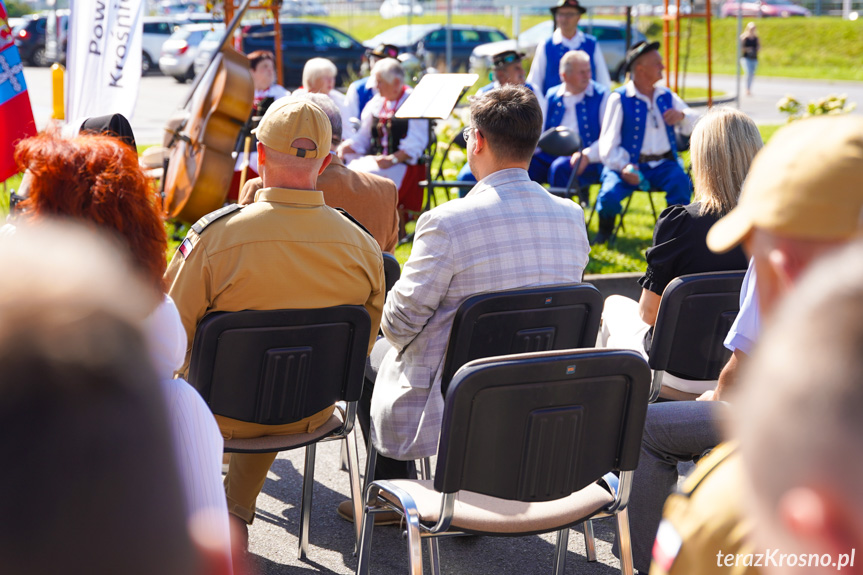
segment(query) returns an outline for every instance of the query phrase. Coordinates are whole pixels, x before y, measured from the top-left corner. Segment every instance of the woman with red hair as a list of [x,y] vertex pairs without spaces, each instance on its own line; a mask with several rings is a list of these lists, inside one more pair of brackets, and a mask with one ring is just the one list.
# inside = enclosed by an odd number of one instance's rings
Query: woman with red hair
[[97,134],[84,134],[67,139],[57,134],[42,134],[18,143],[14,157],[19,167],[26,170],[25,178],[30,190],[27,198],[19,203],[15,225],[34,226],[49,219],[68,218],[99,231],[113,234],[153,293],[152,312],[143,321],[143,330],[149,343],[149,354],[160,378],[168,407],[176,457],[180,468],[189,516],[201,515],[221,534],[227,550],[229,543],[227,504],[221,481],[222,438],[212,413],[199,394],[183,379],[173,379],[174,372],[182,365],[188,343],[176,305],[164,292],[163,274],[166,268],[167,239],[160,197],[140,167],[135,149],[117,137]]

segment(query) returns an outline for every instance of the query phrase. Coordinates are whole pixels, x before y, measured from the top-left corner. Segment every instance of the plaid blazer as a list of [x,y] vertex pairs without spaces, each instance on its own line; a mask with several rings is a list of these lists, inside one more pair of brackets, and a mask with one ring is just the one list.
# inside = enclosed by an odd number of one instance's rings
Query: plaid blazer
[[443,407],[440,388],[445,352],[453,318],[460,304],[469,297],[479,293],[533,286],[580,282],[588,260],[589,248],[583,212],[577,203],[552,196],[540,185],[531,181],[524,169],[507,169],[496,172],[480,181],[465,198],[448,202],[422,215],[418,221],[411,255],[385,303],[381,328],[393,348],[384,358],[379,370],[372,401],[372,434],[374,445],[385,456],[405,460],[435,455],[437,450]]

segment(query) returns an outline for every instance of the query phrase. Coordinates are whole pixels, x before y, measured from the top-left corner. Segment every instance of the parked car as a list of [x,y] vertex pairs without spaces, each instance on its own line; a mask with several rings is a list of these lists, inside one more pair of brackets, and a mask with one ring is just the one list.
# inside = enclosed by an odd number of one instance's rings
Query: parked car
[[[350,79],[350,72],[357,73],[366,50],[362,44],[349,35],[331,26],[322,23],[298,20],[280,22],[281,27],[283,66],[283,85],[291,90],[301,86],[303,68],[308,60],[315,57],[327,58],[336,65],[338,72],[336,82],[337,86],[344,84]],[[272,22],[265,24],[246,25],[242,27],[241,52],[248,54],[256,50],[274,50],[274,28]]]
[[46,27],[45,52],[47,63],[58,62],[64,64],[66,63],[66,52],[68,36],[68,27],[70,14],[70,10],[56,10],[48,15]]
[[[624,75],[622,67],[626,51],[626,25],[625,21],[594,20],[589,22],[582,21],[579,29],[596,37],[612,78],[622,82]],[[481,76],[491,69],[491,61],[493,55],[506,50],[518,50],[526,53],[531,59],[539,43],[553,34],[553,22],[548,20],[529,29],[519,35],[517,45],[515,40],[510,40],[481,45],[475,48],[470,58],[470,69]],[[641,32],[632,28],[631,44],[647,39]]]
[[326,16],[330,13],[326,7],[313,0],[284,0],[280,11],[280,15],[293,17],[297,17],[306,15],[311,16]]
[[195,74],[193,66],[198,46],[206,34],[215,28],[224,30],[225,25],[221,23],[208,23],[204,24],[188,24],[178,27],[162,46],[162,51],[159,60],[159,68],[166,75],[172,76],[179,82],[185,82],[194,78]]
[[194,23],[210,23],[219,21],[209,14],[195,13],[187,13],[180,16],[167,16],[145,17],[143,21],[142,48],[142,75],[159,70],[158,63],[162,50],[162,46],[171,36],[178,26]]
[[225,29],[210,30],[203,38],[198,47],[193,66],[195,76],[201,73],[209,64],[213,56],[222,44],[226,31]]
[[419,0],[384,0],[380,7],[380,14],[382,18],[387,19],[401,17],[405,17],[409,15],[418,16],[423,15],[424,10]]
[[[423,24],[421,25],[401,25],[390,29],[365,42],[365,46],[373,48],[381,44],[390,44],[398,47],[401,52],[415,53],[426,65],[440,70],[444,69],[446,56],[446,46],[447,28],[439,24]],[[453,25],[451,29],[452,43],[452,70],[468,69],[471,52],[479,45],[507,40],[507,35],[496,28],[483,26]]]
[[[811,12],[805,8],[788,0],[743,0],[741,12],[743,17],[781,17],[804,16],[812,16]],[[734,0],[728,0],[720,7],[720,15],[723,17],[736,17],[738,13],[738,2]]]
[[45,36],[47,21],[48,19],[46,15],[32,15],[25,17],[24,23],[17,26],[13,31],[14,42],[19,52],[22,61],[28,63],[33,66],[43,66],[47,65],[48,61],[45,54]]

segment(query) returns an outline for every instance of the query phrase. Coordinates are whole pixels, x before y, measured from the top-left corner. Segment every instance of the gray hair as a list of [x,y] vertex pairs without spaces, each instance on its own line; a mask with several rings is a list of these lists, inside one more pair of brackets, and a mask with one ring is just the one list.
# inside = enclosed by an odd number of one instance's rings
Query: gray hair
[[312,85],[316,84],[321,77],[329,76],[336,77],[338,72],[336,65],[329,60],[324,58],[312,58],[307,61],[303,69],[302,80],[304,88],[310,91]]
[[573,64],[577,62],[583,62],[590,63],[590,56],[585,52],[581,50],[571,50],[565,54],[561,59],[559,67],[559,73],[562,75],[570,71]]
[[722,216],[736,206],[743,184],[755,155],[763,146],[761,135],[755,123],[745,114],[735,109],[727,107],[713,107],[697,122],[690,141],[690,149],[693,181],[695,192],[695,201],[701,202],[701,214],[712,213]]
[[343,127],[340,110],[330,97],[324,94],[316,93],[305,93],[295,96],[299,99],[303,99],[308,100],[319,106],[323,110],[330,122],[332,130],[332,144],[337,145],[341,142],[341,135]]
[[397,79],[404,83],[405,77],[405,72],[398,60],[390,58],[386,58],[377,62],[372,69],[371,74],[373,78],[379,79],[386,84],[391,84]]

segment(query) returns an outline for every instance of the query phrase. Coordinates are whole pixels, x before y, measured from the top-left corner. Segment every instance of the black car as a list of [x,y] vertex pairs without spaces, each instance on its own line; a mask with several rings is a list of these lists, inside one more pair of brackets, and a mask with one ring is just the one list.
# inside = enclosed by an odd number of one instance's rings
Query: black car
[[[281,27],[284,86],[292,90],[302,85],[302,74],[305,64],[309,59],[317,57],[325,58],[333,62],[338,70],[336,86],[344,85],[350,78],[350,73],[359,74],[361,62],[366,50],[362,44],[347,34],[333,27],[321,23],[305,21],[280,22]],[[273,23],[260,25],[250,25],[242,27],[242,51],[247,54],[257,50],[275,51]]]
[[[391,44],[397,46],[401,52],[412,52],[422,59],[425,65],[433,67],[441,71],[445,70],[447,27],[439,24],[420,24],[416,25],[401,25],[390,29],[365,42],[366,47],[373,48],[381,44]],[[507,35],[494,27],[463,25],[452,25],[451,30],[452,52],[452,71],[468,70],[470,54],[476,46],[487,43],[508,40]]]
[[14,29],[13,33],[15,45],[18,49],[22,61],[26,62],[34,66],[44,66],[48,64],[45,51],[46,45],[46,34],[47,16],[27,16],[25,22]]

